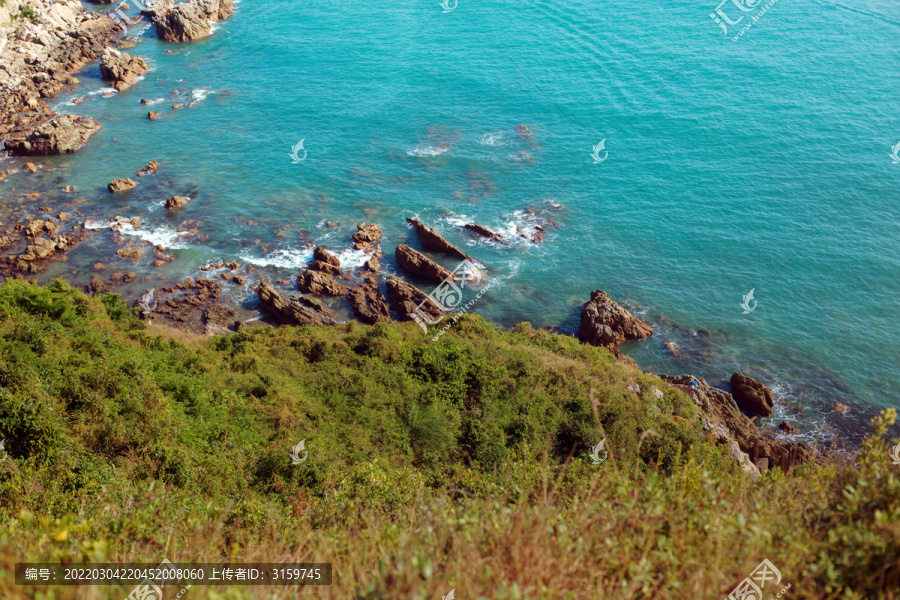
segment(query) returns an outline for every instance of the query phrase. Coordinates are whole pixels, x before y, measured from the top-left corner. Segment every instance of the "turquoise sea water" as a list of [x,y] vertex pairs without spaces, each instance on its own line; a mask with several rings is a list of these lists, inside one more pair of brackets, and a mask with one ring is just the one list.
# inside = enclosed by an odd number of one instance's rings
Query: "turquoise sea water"
[[[487,265],[497,286],[481,298],[473,311],[506,327],[522,320],[574,334],[581,307],[593,289],[605,290],[657,328],[655,337],[624,349],[653,372],[698,374],[717,384],[739,369],[761,378],[786,402],[767,423],[795,421],[806,437],[824,440],[837,433],[856,432],[874,407],[900,406],[900,167],[888,155],[900,139],[900,4],[892,0],[777,0],[760,16],[764,1],[745,13],[729,0],[720,9],[739,23],[726,36],[710,16],[718,2],[460,1],[447,13],[437,0],[370,2],[245,1],[209,38],[186,44],[161,43],[148,29],[133,52],[154,67],[132,90],[104,97],[96,65],[80,73],[81,85],[50,102],[57,111],[95,116],[105,126],[78,155],[45,159],[43,175],[11,177],[5,185],[77,186],[81,212],[101,224],[116,215],[144,219],[139,236],[176,248],[177,260],[164,272],[184,280],[210,261],[253,263],[265,277],[292,281],[311,255],[306,240],[340,251],[359,222],[377,222],[384,227],[385,274],[398,271],[392,260],[395,243],[417,244],[402,217],[415,215]],[[92,264],[115,252],[110,233],[99,232],[47,273],[86,282]],[[162,167],[126,197],[111,196],[104,187],[113,177],[130,176],[151,159]],[[516,239],[509,247],[475,240],[459,228],[475,221]],[[547,217],[556,223],[540,246],[516,237],[516,227],[528,234]],[[171,194],[189,195],[191,205],[175,214],[160,206]],[[252,289],[231,286],[231,301],[252,310]],[[288,154],[301,138],[307,159],[295,165]],[[176,227],[197,226],[203,239],[178,237]],[[757,308],[746,315],[740,302],[752,288]],[[590,152],[603,139],[605,146],[596,165]],[[154,272],[151,252],[137,267]],[[852,407],[846,415],[831,408],[837,400]],[[193,101],[195,108],[174,110],[171,103]],[[148,121],[147,109],[159,111],[163,119]],[[127,287],[134,296],[153,283]],[[165,99],[148,108],[139,99]],[[737,42],[731,37],[752,22]]]

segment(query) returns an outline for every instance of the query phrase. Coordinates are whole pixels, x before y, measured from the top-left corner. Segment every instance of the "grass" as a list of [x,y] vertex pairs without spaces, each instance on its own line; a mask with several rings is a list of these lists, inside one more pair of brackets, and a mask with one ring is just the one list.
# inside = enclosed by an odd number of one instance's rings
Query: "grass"
[[[253,328],[215,339],[175,339],[137,320],[115,294],[91,299],[59,282],[43,287],[10,280],[0,290],[0,434],[11,457],[0,464],[0,597],[16,599],[125,598],[131,587],[14,586],[11,573],[15,562],[223,562],[332,562],[334,586],[300,590],[303,596],[322,598],[439,598],[455,587],[457,598],[723,598],[766,557],[781,571],[788,598],[897,598],[900,585],[900,466],[891,465],[883,436],[897,414],[890,411],[873,423],[873,434],[852,460],[771,471],[757,481],[746,477],[702,432],[698,411],[684,395],[650,375],[622,366],[608,352],[522,325],[504,332],[475,317],[464,317],[436,343],[429,343],[415,324],[346,325],[334,328]],[[246,586],[192,587],[184,598],[295,598],[297,590]],[[591,465],[586,452],[603,438],[610,456],[602,465]],[[304,464],[292,465],[288,452],[303,438],[310,453]],[[640,398],[627,390],[633,382],[641,386]],[[654,386],[665,393],[662,401],[651,398]]]

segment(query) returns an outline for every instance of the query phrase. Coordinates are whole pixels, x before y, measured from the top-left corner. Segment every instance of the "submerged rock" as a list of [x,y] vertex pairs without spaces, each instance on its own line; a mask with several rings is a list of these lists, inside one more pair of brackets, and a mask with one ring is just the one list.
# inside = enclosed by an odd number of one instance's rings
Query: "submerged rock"
[[503,241],[503,237],[498,234],[483,226],[476,224],[465,224],[464,229],[480,236],[489,238],[498,241]]
[[190,199],[186,197],[176,195],[171,197],[167,199],[164,205],[164,209],[171,209],[183,207],[189,203]]
[[612,351],[626,341],[642,339],[649,337],[653,334],[653,329],[615,302],[602,289],[591,292],[591,300],[583,306],[578,334],[579,339],[589,344],[606,348]]

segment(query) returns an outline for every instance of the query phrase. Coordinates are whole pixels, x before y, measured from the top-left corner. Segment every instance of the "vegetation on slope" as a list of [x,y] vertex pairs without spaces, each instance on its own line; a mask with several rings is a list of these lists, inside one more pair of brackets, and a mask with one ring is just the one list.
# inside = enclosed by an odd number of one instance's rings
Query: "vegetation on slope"
[[[10,457],[0,464],[0,593],[5,598],[124,598],[129,588],[15,587],[11,572],[16,561],[172,562],[333,562],[335,585],[301,590],[302,595],[326,598],[439,598],[455,587],[457,598],[665,598],[724,597],[766,557],[781,571],[788,598],[896,598],[900,587],[900,466],[891,465],[882,436],[896,415],[889,410],[853,462],[806,465],[786,474],[776,469],[753,481],[703,435],[699,413],[687,397],[650,375],[621,366],[608,352],[522,325],[504,333],[476,317],[466,317],[433,344],[413,324],[345,325],[333,328],[253,328],[220,338],[180,341],[137,320],[115,294],[91,299],[59,282],[45,287],[9,281],[0,290],[0,433]],[[294,598],[297,590],[231,586],[191,588],[186,598]],[[609,459],[597,466],[587,459],[587,450],[605,438]],[[303,439],[309,458],[294,466],[288,452]]]

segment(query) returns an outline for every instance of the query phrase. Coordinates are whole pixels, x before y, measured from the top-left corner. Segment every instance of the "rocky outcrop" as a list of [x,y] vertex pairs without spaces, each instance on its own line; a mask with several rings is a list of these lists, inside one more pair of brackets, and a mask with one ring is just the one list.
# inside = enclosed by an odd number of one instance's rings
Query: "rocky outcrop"
[[320,246],[314,248],[313,260],[308,263],[308,269],[331,275],[340,275],[342,272],[339,259]]
[[476,224],[466,224],[463,228],[477,235],[498,241],[503,241],[503,237],[483,226]]
[[149,67],[140,56],[132,56],[124,52],[111,48],[106,48],[103,52],[100,63],[100,71],[103,78],[113,80],[112,87],[120,91],[131,87],[135,82]]
[[45,100],[78,81],[71,74],[97,58],[118,28],[113,20],[98,13],[87,13],[80,2],[73,0],[4,0],[0,5],[0,139],[7,139],[7,149],[17,155],[43,155],[69,153],[79,150],[100,125],[94,120],[72,115],[58,116],[50,110]]
[[313,270],[307,269],[302,273],[298,279],[298,288],[301,292],[315,294],[334,296],[342,296],[348,293],[348,288],[338,283],[328,274]]
[[774,404],[773,392],[763,384],[741,373],[734,373],[730,379],[732,394],[740,409],[752,415],[757,415],[768,417],[772,415]]
[[453,275],[450,271],[419,252],[403,244],[397,246],[395,254],[398,263],[401,268],[412,275],[432,280],[439,283],[447,279],[453,279]]
[[376,285],[362,285],[362,286],[351,288],[347,295],[353,309],[354,313],[359,320],[365,323],[372,324],[379,322],[388,322],[392,321],[390,314],[389,306],[385,298],[379,291]]
[[423,292],[414,286],[394,276],[389,276],[386,281],[387,295],[391,306],[401,321],[407,321],[414,320],[414,316],[420,311],[429,319],[436,320],[446,314]]
[[471,260],[471,258],[460,250],[451,244],[435,230],[414,219],[408,218],[405,220],[415,228],[420,241],[423,247],[448,254],[462,260]]
[[183,42],[207,36],[211,31],[210,21],[221,21],[234,13],[234,4],[232,0],[189,0],[175,5],[167,5],[155,11],[157,35],[162,39],[170,41]]
[[[677,377],[661,375],[660,378],[687,394],[702,411],[703,429],[713,434],[719,444],[728,445],[735,441],[741,452],[747,454],[751,462],[762,470],[772,466],[778,466],[786,471],[794,466],[811,461],[816,457],[814,453],[806,444],[777,440],[760,434],[752,420],[742,413],[731,394],[709,386],[705,380],[687,375]],[[697,386],[692,388],[692,382],[696,382]]]
[[583,306],[578,336],[583,342],[613,350],[626,341],[643,339],[653,334],[653,329],[615,302],[604,292],[600,290],[591,292],[591,300]]
[[109,191],[113,193],[125,191],[130,190],[137,186],[136,182],[129,178],[114,178],[107,186]]
[[8,137],[6,141],[6,147],[13,155],[55,155],[71,153],[78,151],[85,145],[90,137],[100,129],[100,123],[92,118],[72,115],[63,115],[44,120],[37,125],[35,121],[25,127],[31,131],[14,130]]
[[170,209],[181,208],[189,203],[190,199],[186,197],[176,195],[171,197],[167,199],[164,205],[164,209]]
[[374,251],[374,246],[381,238],[383,234],[381,228],[376,224],[360,224],[357,231],[352,236],[355,243],[354,247],[359,250]]
[[261,307],[270,313],[280,324],[322,326],[333,325],[337,323],[333,313],[319,303],[307,298],[301,298],[296,302],[290,301],[281,296],[273,286],[263,282],[256,288]]

